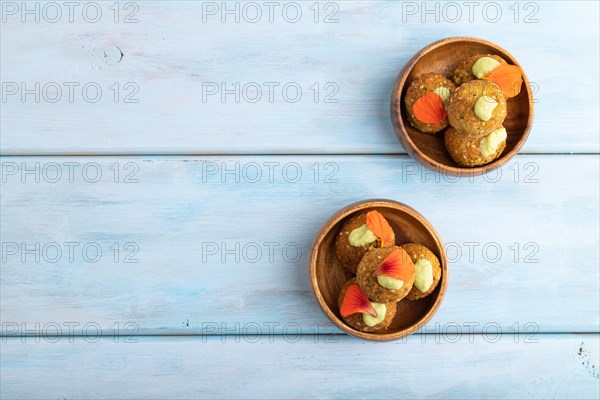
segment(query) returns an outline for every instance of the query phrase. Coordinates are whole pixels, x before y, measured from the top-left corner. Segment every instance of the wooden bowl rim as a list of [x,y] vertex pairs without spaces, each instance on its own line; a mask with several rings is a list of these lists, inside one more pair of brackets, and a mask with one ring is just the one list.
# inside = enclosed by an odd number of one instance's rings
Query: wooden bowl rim
[[[497,44],[483,39],[463,36],[459,36],[441,39],[426,46],[417,52],[408,62],[401,71],[396,79],[391,96],[391,112],[392,124],[396,135],[404,148],[411,157],[427,167],[439,173],[445,173],[452,176],[474,176],[484,174],[501,167],[516,155],[523,146],[528,138],[534,120],[534,99],[529,80],[523,68],[512,54]],[[513,64],[520,68],[523,76],[523,81],[528,98],[529,112],[527,123],[524,131],[514,148],[489,164],[477,167],[464,167],[450,166],[439,162],[433,159],[415,145],[407,131],[402,116],[402,94],[409,74],[417,62],[426,54],[435,49],[451,43],[466,41],[486,45],[501,53]]]
[[[320,229],[314,241],[309,259],[309,277],[312,292],[321,309],[332,323],[345,332],[363,339],[374,341],[387,341],[396,340],[413,333],[425,325],[435,314],[439,308],[445,296],[448,278],[447,258],[444,246],[437,231],[425,217],[411,207],[403,203],[386,199],[370,199],[353,203],[336,212]],[[388,208],[403,212],[418,220],[427,230],[434,240],[439,250],[440,262],[442,270],[442,276],[437,296],[432,306],[423,317],[409,327],[395,332],[385,333],[370,333],[357,330],[349,326],[330,309],[322,295],[318,283],[316,273],[318,252],[324,239],[334,226],[344,219],[353,214],[371,208]]]

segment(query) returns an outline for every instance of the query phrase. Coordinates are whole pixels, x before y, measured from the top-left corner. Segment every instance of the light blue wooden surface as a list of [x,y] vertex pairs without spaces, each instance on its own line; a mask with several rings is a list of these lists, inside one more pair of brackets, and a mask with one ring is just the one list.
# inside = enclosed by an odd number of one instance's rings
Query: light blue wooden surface
[[598,365],[592,366],[599,353],[598,335],[545,335],[532,342],[525,338],[511,335],[470,336],[437,338],[433,335],[414,335],[404,341],[382,344],[370,343],[346,336],[335,337],[297,336],[285,336],[236,339],[232,337],[142,337],[135,344],[106,337],[92,344],[78,337],[71,343],[66,337],[52,343],[42,340],[36,344],[31,337],[24,344],[18,339],[2,343],[3,356],[9,359],[1,364],[5,396],[9,398],[47,398],[48,393],[55,394],[54,398],[96,398],[117,399],[128,398],[170,398],[237,398],[260,397],[276,399],[283,398],[433,398],[456,399],[488,397],[531,398],[537,399],[552,398],[597,399],[600,393],[598,385]]
[[[282,16],[284,2],[270,24],[265,6],[263,20],[255,23],[233,21],[234,15],[206,15],[201,5],[211,2],[173,1],[138,2],[137,23],[114,23],[114,12],[105,4],[103,17],[96,24],[74,17],[74,23],[20,23],[20,15],[10,16],[2,26],[2,81],[23,84],[31,90],[38,81],[41,89],[50,82],[58,83],[64,96],[56,104],[43,100],[55,98],[52,89],[36,104],[33,95],[27,95],[22,103],[20,93],[6,97],[1,125],[3,133],[2,152],[6,154],[55,153],[149,153],[153,154],[226,153],[403,153],[392,131],[388,112],[391,87],[402,66],[419,49],[432,42],[448,36],[470,36],[486,38],[501,45],[518,58],[535,87],[537,101],[535,125],[523,152],[533,153],[598,152],[599,64],[597,22],[600,17],[597,2],[542,1],[538,2],[482,2],[470,13],[468,7],[460,5],[462,19],[454,24],[452,10],[438,3],[440,23],[424,10],[436,7],[434,2],[422,7],[420,2],[338,1],[337,23],[314,23],[313,2],[300,2],[303,13],[298,23],[288,23]],[[223,103],[219,95],[208,96],[206,85],[217,84],[232,88],[237,81],[242,89],[247,83],[258,82],[264,93],[260,100],[252,104],[252,91],[235,103],[234,95],[228,95]],[[89,83],[99,86],[103,94],[96,104],[85,100],[81,88]],[[294,90],[290,88],[287,102],[281,90],[288,83],[298,84],[303,94],[294,104]],[[67,82],[81,83],[69,102]],[[265,82],[278,83],[271,103]],[[331,11],[321,2],[319,22]],[[116,46],[125,54],[117,64]],[[319,88],[319,102],[315,102],[315,82]],[[494,16],[495,3],[500,8],[499,20]],[[337,90],[328,103],[323,97]],[[416,4],[418,8],[414,16],[409,6]],[[115,103],[115,82],[120,90]],[[95,96],[90,88],[89,100]]]
[[[480,2],[470,23],[466,4],[457,2],[464,17],[454,24],[447,3],[439,3],[441,21],[421,12],[422,2],[320,2],[319,22],[338,5],[337,24],[314,23],[313,2],[298,2],[304,17],[292,24],[275,12],[273,22],[220,22],[220,12],[202,21],[202,9],[222,2],[157,1],[120,4],[119,23],[113,22],[112,2],[100,3],[104,17],[91,24],[75,13],[73,20],[25,22],[2,1],[0,79],[3,85],[0,125],[1,215],[0,318],[2,325],[0,398],[65,398],[596,398],[600,397],[599,152],[598,2]],[[426,170],[404,155],[389,124],[389,93],[395,76],[415,51],[434,40],[456,35],[479,36],[499,43],[517,57],[536,86],[536,121],[523,153],[496,173],[481,177],[451,178]],[[307,256],[315,233],[331,214],[351,202],[374,197],[395,199],[415,207],[436,227],[447,247],[450,264],[448,294],[438,313],[419,334],[396,343],[372,344],[336,333],[313,300],[307,280]],[[274,100],[222,102],[214,95],[203,102],[202,83],[296,82],[304,92],[298,103],[286,102],[276,90]],[[98,103],[89,103],[76,91],[74,101],[47,102],[51,89],[36,103],[33,96],[6,95],[14,82],[28,86],[58,82],[97,83],[104,92]],[[503,16],[494,24],[480,12],[495,3]],[[137,103],[125,103],[128,81],[138,88]],[[336,103],[323,102],[331,83],[337,85]],[[137,7],[137,23],[121,23]],[[313,100],[315,81],[321,91],[319,103]],[[116,104],[111,86],[116,82],[120,91]],[[536,23],[524,23],[533,10]]]
[[[598,255],[598,158],[592,155],[554,156],[520,156],[498,171],[482,177],[461,179],[437,175],[404,156],[289,156],[185,157],[78,157],[72,184],[66,177],[55,184],[43,180],[53,174],[49,167],[38,185],[19,172],[40,165],[41,172],[50,160],[61,167],[74,159],[62,157],[2,157],[4,171],[17,164],[19,171],[7,177],[2,202],[3,224],[12,228],[3,233],[3,242],[9,244],[2,267],[2,321],[36,323],[93,321],[108,329],[114,322],[135,322],[142,333],[201,333],[225,322],[230,329],[238,324],[277,322],[276,332],[292,321],[307,329],[326,320],[312,299],[307,277],[307,261],[314,236],[330,215],[347,204],[366,198],[392,198],[412,205],[432,222],[445,242],[451,264],[450,282],[446,301],[428,329],[453,323],[477,322],[479,331],[486,323],[497,323],[506,331],[516,324],[534,323],[541,332],[598,332],[600,310],[598,302],[590,301],[599,292]],[[129,162],[140,170],[132,177],[138,183],[125,183],[124,173],[115,184],[114,167],[118,162],[121,172]],[[104,174],[99,183],[88,183],[80,174],[87,165],[89,178],[95,177],[94,162]],[[39,242],[39,264],[25,249],[32,249]],[[262,180],[251,184],[257,165],[264,173]],[[68,242],[77,243],[72,262],[68,259]],[[135,249],[123,249],[130,241],[138,250],[131,260],[123,259]],[[272,183],[267,172],[266,163],[273,163]],[[96,246],[102,249],[102,257],[95,263]],[[115,263],[115,242],[121,251]],[[296,183],[296,168],[303,173]],[[560,294],[569,292],[569,302]],[[320,173],[315,184],[316,164]],[[57,259],[56,247],[63,254]]]

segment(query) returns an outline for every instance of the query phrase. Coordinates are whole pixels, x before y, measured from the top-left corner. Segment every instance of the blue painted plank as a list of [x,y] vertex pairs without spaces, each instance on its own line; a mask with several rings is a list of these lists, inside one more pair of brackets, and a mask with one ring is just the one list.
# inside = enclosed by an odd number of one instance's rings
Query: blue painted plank
[[2,247],[0,310],[5,333],[22,331],[21,323],[27,328],[60,326],[66,332],[66,323],[75,321],[79,332],[89,323],[99,324],[107,334],[115,323],[130,323],[142,334],[235,333],[259,325],[264,330],[284,331],[289,324],[297,324],[308,334],[327,321],[312,298],[307,277],[307,256],[316,233],[329,216],[349,203],[369,198],[391,198],[413,206],[432,222],[445,242],[450,262],[449,283],[446,300],[425,331],[434,332],[456,327],[480,331],[491,327],[507,332],[599,332],[599,208],[598,197],[599,161],[597,156],[520,156],[497,172],[484,176],[458,179],[435,174],[404,156],[338,156],[136,157],[2,157],[3,178],[1,203]]
[[[218,153],[241,154],[290,153],[404,153],[394,135],[389,118],[389,96],[395,78],[409,58],[428,43],[450,36],[476,36],[496,42],[517,56],[535,87],[537,100],[535,125],[523,153],[597,153],[600,147],[598,117],[599,102],[598,3],[589,1],[569,2],[561,1],[464,3],[352,1],[328,2],[297,2],[302,14],[297,22],[293,9],[281,2],[269,21],[269,8],[257,1],[261,19],[252,23],[254,10],[239,2],[144,1],[122,4],[117,19],[111,2],[102,3],[102,16],[93,23],[87,21],[95,15],[91,9],[83,17],[83,6],[75,10],[71,24],[67,8],[55,23],[47,21],[55,15],[38,4],[40,23],[34,22],[35,15],[22,15],[21,2],[5,2],[18,8],[5,12],[0,41],[3,90],[0,151],[6,154],[179,154]],[[235,88],[239,83],[239,89],[227,95],[224,89]],[[225,14],[224,7],[235,10],[233,14]],[[330,23],[323,22],[333,12]],[[315,9],[320,11],[315,24]]]
[[206,398],[214,399],[251,398],[344,398],[380,398],[507,399],[526,398],[597,399],[599,395],[599,335],[540,335],[528,338],[509,335],[470,335],[439,337],[432,335],[414,335],[404,341],[389,343],[370,343],[346,336],[299,337],[291,335],[274,337],[151,337],[135,338],[136,342],[123,342],[123,338],[87,338],[48,340],[42,338],[38,344],[30,337],[24,344],[18,339],[2,341],[1,390],[4,398],[18,399],[51,398],[155,399]]

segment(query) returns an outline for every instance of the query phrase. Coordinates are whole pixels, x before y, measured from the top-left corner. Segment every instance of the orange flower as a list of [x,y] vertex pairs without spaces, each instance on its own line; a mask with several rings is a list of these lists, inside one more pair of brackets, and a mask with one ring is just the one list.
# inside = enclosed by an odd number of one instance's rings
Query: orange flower
[[445,120],[447,116],[444,100],[437,94],[432,92],[427,92],[425,95],[417,99],[413,106],[412,110],[415,118],[424,123],[439,126],[443,120]]
[[384,260],[373,273],[373,276],[385,275],[405,282],[411,279],[415,272],[414,265],[409,255],[403,249],[399,248],[392,251]]
[[507,98],[511,98],[516,96],[520,93],[523,80],[520,68],[514,65],[504,64],[492,70],[486,78],[497,84],[502,90]]
[[352,284],[347,290],[344,297],[340,310],[341,315],[344,317],[357,313],[370,313],[373,317],[377,317],[378,315],[376,311],[367,297],[361,289],[357,284]]
[[392,240],[392,234],[393,232],[391,227],[387,221],[379,212],[375,211],[369,211],[366,216],[366,223],[368,227],[381,241],[383,246],[384,243],[390,243]]

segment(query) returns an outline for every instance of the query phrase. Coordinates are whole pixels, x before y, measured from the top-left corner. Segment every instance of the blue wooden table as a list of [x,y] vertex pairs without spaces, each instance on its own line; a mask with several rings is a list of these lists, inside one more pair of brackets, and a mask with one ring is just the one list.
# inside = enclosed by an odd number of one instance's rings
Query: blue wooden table
[[[226,2],[159,1],[109,2],[2,2],[1,49],[1,324],[1,397],[6,399],[73,398],[553,398],[596,399],[600,397],[599,196],[599,5],[596,1],[474,2],[380,2],[370,1]],[[416,51],[433,41],[450,36],[476,36],[498,43],[519,58],[535,89],[536,115],[530,138],[520,154],[501,169],[479,177],[454,178],[434,173],[410,159],[395,138],[389,118],[389,93],[399,70]],[[312,297],[307,276],[307,260],[314,235],[330,215],[349,203],[373,197],[394,199],[413,206],[434,224],[446,245],[450,270],[447,296],[435,317],[415,335],[393,343],[370,343],[342,334],[330,324]]]

